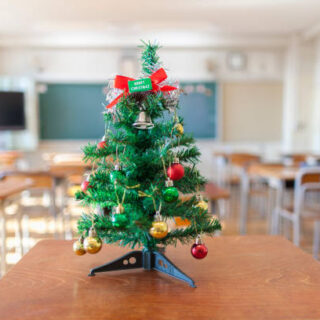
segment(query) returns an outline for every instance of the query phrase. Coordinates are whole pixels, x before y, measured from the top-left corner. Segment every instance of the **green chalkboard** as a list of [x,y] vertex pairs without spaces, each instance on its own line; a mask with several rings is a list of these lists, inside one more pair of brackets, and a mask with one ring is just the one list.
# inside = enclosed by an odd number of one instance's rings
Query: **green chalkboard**
[[104,111],[105,97],[103,90],[104,85],[100,84],[48,84],[46,92],[41,94],[39,99],[40,103],[40,133],[41,139],[100,139],[104,132],[104,125],[102,113]]
[[217,86],[215,82],[193,82],[191,83],[182,83],[180,84],[185,93],[180,96],[180,107],[179,113],[184,119],[184,126],[185,132],[193,133],[195,138],[217,138]]
[[[99,139],[103,135],[104,129],[104,124],[102,114],[104,110],[105,100],[105,95],[103,91],[105,84],[48,84],[46,92],[40,94],[39,100],[40,104],[40,138],[44,140],[57,139]],[[196,138],[212,138],[216,137],[217,128],[216,93],[216,84],[213,82],[194,82],[190,83],[182,83],[181,86],[189,94],[181,96],[180,102],[181,108],[178,113],[185,119],[185,132],[192,132]]]

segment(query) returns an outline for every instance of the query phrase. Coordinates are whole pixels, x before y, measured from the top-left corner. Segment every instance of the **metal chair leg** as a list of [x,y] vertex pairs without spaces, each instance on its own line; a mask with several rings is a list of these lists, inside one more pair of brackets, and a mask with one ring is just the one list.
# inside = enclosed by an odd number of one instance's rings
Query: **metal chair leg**
[[22,257],[24,253],[23,250],[23,240],[22,223],[21,224],[22,216],[21,207],[20,203],[18,203],[17,216],[17,233],[19,244],[19,249],[21,256]]
[[283,223],[282,224],[283,228],[283,232],[284,236],[286,239],[290,239],[291,238],[290,235],[291,223],[289,222],[292,222],[287,219],[283,219]]
[[0,201],[0,222],[1,242],[1,266],[0,264],[1,272],[1,276],[5,275],[6,269],[6,225],[6,219],[4,210],[4,206],[3,201]]
[[313,256],[315,259],[319,259],[319,255],[320,239],[320,221],[315,221],[314,226],[314,230],[313,247]]
[[240,213],[240,222],[239,220],[240,234],[242,235],[246,234],[247,230],[247,220],[248,204],[249,198],[248,200],[249,194],[249,187],[250,183],[249,178],[246,172],[245,173],[244,169],[241,175],[241,186]]
[[58,218],[57,215],[56,198],[56,194],[55,185],[50,192],[50,208],[49,208],[51,215],[53,219],[54,227],[54,237],[57,238],[58,238],[57,227],[57,222]]
[[297,246],[299,246],[300,242],[300,221],[299,217],[295,217],[293,221],[293,243]]
[[29,232],[29,216],[27,215],[22,215],[21,223],[22,227],[22,238],[24,239],[23,246],[23,252],[24,254],[28,252],[30,248],[30,246],[29,239],[30,241]]
[[277,207],[275,208],[274,209],[272,215],[272,234],[275,235],[279,234],[281,228],[280,227],[281,222],[282,224],[281,215],[281,208]]

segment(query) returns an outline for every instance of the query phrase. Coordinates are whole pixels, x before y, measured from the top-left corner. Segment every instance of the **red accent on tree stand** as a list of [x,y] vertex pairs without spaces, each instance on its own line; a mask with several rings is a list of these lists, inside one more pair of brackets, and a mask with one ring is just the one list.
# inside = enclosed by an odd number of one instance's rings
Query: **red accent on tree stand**
[[106,141],[102,141],[97,144],[97,149],[102,149],[106,147]]
[[191,249],[191,253],[194,258],[198,259],[202,259],[206,257],[208,252],[208,251],[207,247],[203,244],[198,244],[196,243],[192,245]]
[[81,190],[84,192],[86,192],[89,187],[90,187],[89,183],[90,182],[86,180],[82,182],[81,186]]
[[177,163],[174,163],[167,169],[167,173],[168,177],[172,180],[179,180],[184,177],[184,168],[181,164]]

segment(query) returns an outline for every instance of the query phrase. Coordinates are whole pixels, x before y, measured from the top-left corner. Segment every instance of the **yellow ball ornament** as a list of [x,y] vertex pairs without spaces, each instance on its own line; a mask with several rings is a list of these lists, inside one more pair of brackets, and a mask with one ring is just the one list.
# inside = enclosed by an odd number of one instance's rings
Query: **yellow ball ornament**
[[204,211],[208,210],[208,206],[207,202],[206,202],[203,200],[202,200],[198,202],[196,206],[197,207]]
[[198,203],[194,206],[201,209],[201,211],[205,211],[208,210],[208,204],[207,202],[203,200],[202,196],[200,196],[202,195],[198,196]]
[[166,222],[162,221],[161,216],[159,212],[157,212],[156,215],[155,220],[152,224],[152,226],[149,231],[150,235],[154,238],[157,239],[161,239],[165,237],[168,233],[168,226]]
[[184,129],[181,123],[176,123],[174,127],[175,134],[178,136],[182,136],[184,132]]
[[75,254],[81,256],[85,254],[86,252],[84,248],[83,241],[84,241],[82,236],[78,240],[73,243],[73,250]]
[[162,221],[155,221],[152,223],[152,227],[150,228],[150,232],[149,232],[151,236],[157,239],[161,239],[165,237],[168,233],[168,226],[166,222]]
[[92,226],[89,231],[89,236],[85,238],[83,244],[85,251],[91,254],[93,254],[97,253],[101,250],[102,246],[102,242],[100,238],[98,237],[94,228]]

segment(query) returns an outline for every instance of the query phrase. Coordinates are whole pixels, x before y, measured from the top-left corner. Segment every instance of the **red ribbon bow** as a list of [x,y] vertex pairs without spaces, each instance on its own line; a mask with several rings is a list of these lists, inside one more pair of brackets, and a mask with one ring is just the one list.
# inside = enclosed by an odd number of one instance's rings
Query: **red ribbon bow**
[[[167,85],[160,87],[159,84],[167,78],[167,74],[163,68],[160,68],[152,74],[149,78],[151,79],[152,87],[152,91],[156,92],[157,91],[167,92],[170,91],[175,90],[178,88],[171,86]],[[118,103],[118,102],[122,97],[127,95],[130,94],[129,91],[128,81],[132,81],[137,79],[124,76],[118,75],[115,77],[114,84],[114,88],[120,89],[124,91],[108,105],[107,104],[106,108],[111,108]]]

